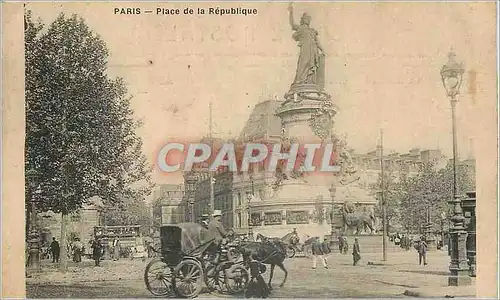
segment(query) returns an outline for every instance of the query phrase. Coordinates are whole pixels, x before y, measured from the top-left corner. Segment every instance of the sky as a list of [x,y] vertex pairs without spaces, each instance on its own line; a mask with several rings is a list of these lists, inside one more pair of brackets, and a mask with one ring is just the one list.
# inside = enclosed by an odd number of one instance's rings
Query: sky
[[[379,141],[380,129],[384,129],[384,148],[404,153],[413,148],[440,149],[451,157],[452,142],[450,104],[441,82],[440,69],[447,60],[447,55],[452,47],[466,68],[457,111],[457,122],[459,153],[462,157],[481,151],[485,130],[495,130],[481,118],[496,107],[496,75],[495,6],[491,3],[295,3],[295,21],[306,11],[312,16],[311,26],[318,31],[320,40],[326,52],[326,89],[340,110],[335,117],[335,131],[347,134],[349,146],[360,152],[372,151]],[[174,15],[114,15],[114,8],[123,6],[150,9],[179,7],[208,8],[216,3],[186,3],[30,3],[26,6],[47,25],[61,12],[80,15],[86,22],[106,43],[110,51],[108,70],[110,77],[124,77],[133,98],[132,104],[136,117],[145,123],[139,132],[144,142],[144,152],[153,165],[159,148],[172,139],[196,140],[207,134],[209,126],[209,102],[213,102],[213,123],[214,135],[222,138],[238,136],[255,104],[275,96],[283,98],[294,78],[299,49],[291,37],[292,33],[288,20],[287,3],[235,3],[218,5],[224,7],[258,8],[258,14],[253,16]],[[180,183],[180,176],[166,176],[156,169],[152,177],[156,183]]]

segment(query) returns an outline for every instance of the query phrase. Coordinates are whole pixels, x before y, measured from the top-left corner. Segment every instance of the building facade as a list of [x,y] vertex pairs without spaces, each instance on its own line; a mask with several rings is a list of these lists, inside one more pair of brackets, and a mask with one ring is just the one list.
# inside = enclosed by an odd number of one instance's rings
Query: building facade
[[153,218],[160,220],[161,225],[174,224],[184,222],[184,206],[182,205],[184,198],[184,186],[175,184],[161,184],[157,189],[154,194],[154,200],[155,205],[153,208]]

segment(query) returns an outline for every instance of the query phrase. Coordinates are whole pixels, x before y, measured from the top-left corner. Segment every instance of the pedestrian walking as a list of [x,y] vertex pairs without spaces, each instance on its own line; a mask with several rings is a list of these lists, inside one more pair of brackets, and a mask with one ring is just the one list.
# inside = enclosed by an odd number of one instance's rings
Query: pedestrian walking
[[95,262],[95,266],[99,266],[100,261],[102,253],[103,245],[102,247],[101,241],[97,239],[92,241],[92,246],[91,246],[93,250],[93,258]]
[[[327,262],[324,256],[325,255],[324,248],[324,242],[321,242],[317,236],[316,238],[312,245],[313,262],[312,269],[316,269],[317,261],[318,257],[320,259],[325,269],[329,269],[328,268]],[[329,246],[328,249],[329,251]]]
[[148,242],[147,244],[147,248],[148,258],[152,258],[154,255],[154,251],[153,244],[152,242]]
[[344,251],[344,240],[342,234],[338,237],[338,242],[339,252],[342,254]]
[[420,240],[418,248],[419,260],[419,265],[423,264],[422,263],[422,261],[424,265],[427,265],[426,257],[427,247],[428,247],[425,241],[425,238],[422,236]]
[[55,237],[53,237],[53,241],[51,242],[50,247],[52,255],[52,262],[55,263],[55,262],[59,262],[60,248],[59,244]]
[[77,263],[81,262],[81,258],[83,250],[83,245],[80,240],[79,238],[75,238],[75,241],[72,246],[73,248],[73,261]]
[[361,259],[360,250],[359,242],[357,237],[356,237],[354,242],[352,256],[353,254],[353,266],[356,266],[360,259]]
[[322,243],[322,250],[325,257],[325,262],[326,260],[326,256],[331,253],[330,243],[329,242],[327,238],[325,236],[324,239]]
[[118,261],[120,258],[120,247],[121,247],[119,239],[115,238],[113,241],[113,259],[114,261]]
[[342,237],[343,241],[343,254],[347,254],[349,249],[349,245],[347,239],[347,237],[345,236]]

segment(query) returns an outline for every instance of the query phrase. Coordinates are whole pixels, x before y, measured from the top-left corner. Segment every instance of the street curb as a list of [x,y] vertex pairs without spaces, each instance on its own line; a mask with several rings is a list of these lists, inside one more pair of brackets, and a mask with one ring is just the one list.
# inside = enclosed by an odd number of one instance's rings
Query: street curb
[[476,296],[475,292],[473,293],[467,290],[460,291],[456,290],[452,291],[447,291],[441,290],[438,288],[433,291],[424,291],[416,289],[410,290],[412,289],[407,289],[403,294],[403,295],[411,297],[434,298],[475,298]]

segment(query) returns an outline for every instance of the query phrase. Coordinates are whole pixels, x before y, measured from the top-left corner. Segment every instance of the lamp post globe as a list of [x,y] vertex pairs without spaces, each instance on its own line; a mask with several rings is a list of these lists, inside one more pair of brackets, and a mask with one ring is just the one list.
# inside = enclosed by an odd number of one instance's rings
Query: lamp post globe
[[451,51],[448,55],[448,62],[442,66],[440,74],[441,74],[442,82],[448,96],[454,101],[456,97],[460,92],[460,88],[462,84],[463,78],[464,69],[463,64],[456,61],[456,56],[455,52]]
[[461,198],[458,194],[457,187],[457,141],[456,118],[456,111],[457,97],[460,93],[460,89],[463,79],[464,68],[462,63],[457,62],[455,53],[452,50],[448,55],[448,62],[442,66],[440,73],[443,85],[450,100],[452,115],[453,160],[453,198],[448,202],[452,204],[452,215],[450,219],[452,222],[449,232],[451,238],[450,245],[450,252],[451,256],[449,269],[450,273],[448,280],[448,286],[468,285],[471,281],[468,272],[468,264],[466,254],[466,247],[467,233],[464,229],[464,219],[461,203]]

